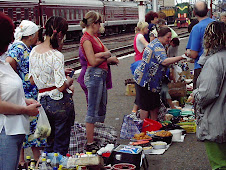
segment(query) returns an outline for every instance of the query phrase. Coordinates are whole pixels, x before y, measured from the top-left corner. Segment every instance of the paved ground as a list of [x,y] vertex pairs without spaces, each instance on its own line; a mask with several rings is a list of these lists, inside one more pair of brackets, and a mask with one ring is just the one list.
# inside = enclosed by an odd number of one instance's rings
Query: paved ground
[[[193,170],[206,170],[211,169],[205,152],[205,148],[204,143],[200,142],[196,140],[195,134],[188,134],[185,139],[184,143],[173,143],[167,151],[162,155],[148,155],[149,169],[162,170],[180,170],[184,169]],[[120,60],[119,66],[112,66],[113,84],[113,89],[108,91],[108,99],[107,114],[105,123],[109,125],[114,126],[119,133],[122,124],[123,116],[130,113],[132,109],[134,100],[134,96],[125,96],[125,87],[124,83],[125,79],[132,78],[129,67],[133,61],[133,57],[129,57]],[[86,103],[85,96],[82,90],[75,80],[75,92],[74,97],[76,116],[76,121],[80,122],[84,122],[86,111]],[[186,42],[187,44],[187,39],[182,39],[180,45],[179,54],[183,54],[185,47]],[[123,144],[127,144],[129,140],[124,140],[118,139],[119,143]],[[25,154],[31,154],[28,149]],[[75,75],[76,78],[79,75]]]

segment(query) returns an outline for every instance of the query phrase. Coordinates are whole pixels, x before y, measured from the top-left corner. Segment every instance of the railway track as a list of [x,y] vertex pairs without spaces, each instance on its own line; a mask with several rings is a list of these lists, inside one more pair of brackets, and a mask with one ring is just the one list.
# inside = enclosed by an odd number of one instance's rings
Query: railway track
[[[127,45],[111,49],[110,50],[113,56],[119,57],[130,54],[135,52],[133,46],[133,44],[128,44],[130,45]],[[71,59],[65,60],[65,65],[68,67],[72,68],[76,70],[80,69],[81,67],[79,60],[79,57],[76,57]],[[182,38],[190,36],[188,35],[190,34],[186,31],[181,31],[183,32],[178,33],[179,38]]]

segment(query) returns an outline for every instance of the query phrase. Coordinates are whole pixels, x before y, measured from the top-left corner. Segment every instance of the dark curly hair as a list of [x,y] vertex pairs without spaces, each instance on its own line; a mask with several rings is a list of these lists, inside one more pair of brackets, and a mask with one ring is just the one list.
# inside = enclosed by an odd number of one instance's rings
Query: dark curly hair
[[8,45],[12,42],[13,38],[14,29],[14,25],[11,19],[3,13],[1,11],[0,14],[0,38],[1,36],[0,41],[0,54],[4,53],[7,49]]
[[[68,29],[68,24],[66,20],[66,19],[63,18],[58,16],[53,16],[49,18],[45,25],[45,34],[46,36],[50,36],[51,37],[50,42],[50,43],[54,49],[57,49],[59,47],[58,40],[58,33],[60,32],[64,35],[65,35]],[[44,38],[40,37],[42,36],[42,29],[40,29],[39,32],[39,39],[40,41]]]
[[149,11],[145,16],[145,22],[151,23],[152,20],[154,20],[154,18],[158,18],[158,13],[151,11]]
[[204,47],[206,55],[211,55],[216,53],[221,50],[226,49],[226,24],[223,22],[217,21],[213,21],[215,22],[210,23],[206,28],[204,35]]

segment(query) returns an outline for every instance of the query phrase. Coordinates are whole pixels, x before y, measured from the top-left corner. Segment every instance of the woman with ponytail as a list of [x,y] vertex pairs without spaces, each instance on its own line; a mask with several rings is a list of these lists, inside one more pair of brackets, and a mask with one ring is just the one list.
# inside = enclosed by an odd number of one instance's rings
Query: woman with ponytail
[[[94,11],[89,11],[80,23],[81,27],[86,28],[86,31],[81,38],[80,43],[82,50],[83,54],[84,54],[88,64],[84,79],[85,84],[88,90],[88,106],[87,113],[85,121],[86,123],[86,127],[87,143],[86,150],[89,151],[97,150],[99,149],[97,144],[94,140],[93,135],[94,137],[94,126],[95,122],[104,122],[106,113],[107,97],[106,78],[109,70],[108,63],[113,63],[117,64],[119,60],[115,57],[111,57],[111,54],[98,37],[96,36],[100,29],[101,17],[99,13]],[[98,53],[98,57],[96,56]]]
[[38,99],[42,105],[47,115],[51,128],[51,135],[47,139],[47,145],[44,151],[51,152],[57,152],[63,155],[66,155],[68,151],[70,136],[71,125],[74,123],[74,116],[75,116],[73,100],[72,99],[73,83],[73,79],[66,75],[64,69],[64,57],[60,50],[62,49],[64,37],[66,33],[68,28],[68,24],[66,20],[61,17],[54,16],[49,18],[45,26],[45,33],[46,37],[44,42],[34,47],[30,55],[29,64],[30,62],[30,81],[36,84],[39,90]]

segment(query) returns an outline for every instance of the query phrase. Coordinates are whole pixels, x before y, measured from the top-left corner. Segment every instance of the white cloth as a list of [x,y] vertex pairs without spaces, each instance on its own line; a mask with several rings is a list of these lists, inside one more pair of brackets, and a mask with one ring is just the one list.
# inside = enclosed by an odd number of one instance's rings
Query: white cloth
[[[23,88],[23,84],[21,79],[18,75],[12,68],[9,64],[0,60],[0,90],[1,100],[4,101],[23,106],[26,106],[25,100],[25,96]],[[29,134],[30,123],[29,121],[29,117],[30,116],[21,114],[22,115],[10,115],[0,114],[0,134],[4,126],[6,135]]]
[[141,53],[142,53],[145,47],[143,43],[142,43],[140,39],[143,37],[143,38],[145,37],[141,34],[138,34],[136,39],[136,43],[138,51]]
[[[58,88],[62,86],[67,79],[66,78],[64,70],[64,55],[60,52],[56,50],[53,49],[41,54],[35,51],[37,46],[32,49],[32,50],[29,57],[29,77],[32,76],[35,83],[38,88],[38,89],[42,89],[51,87],[55,86]],[[41,93],[39,93],[38,98],[39,101],[42,96],[47,96],[49,95],[52,99],[57,100],[61,100],[59,99],[63,98],[63,93],[58,90],[59,89],[53,89],[55,90],[48,91]],[[70,94],[72,92],[67,89]]]
[[39,28],[38,27],[36,24],[31,21],[25,20],[24,19],[21,23],[15,30],[14,36],[16,41],[20,41],[21,40],[23,36],[29,36],[37,32]]

